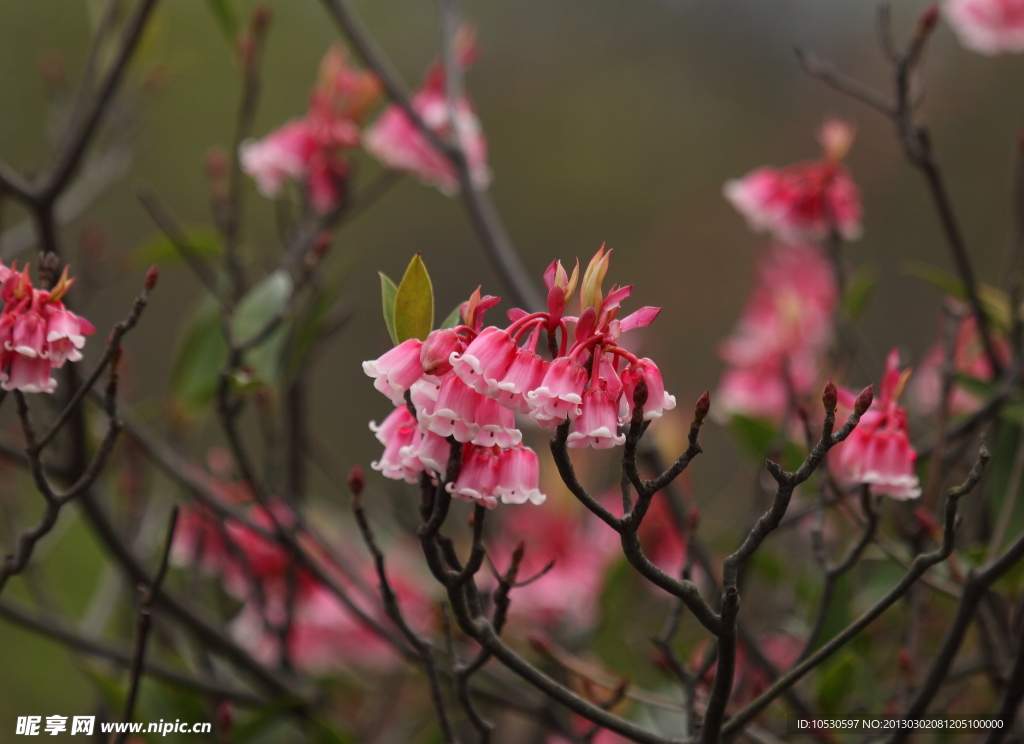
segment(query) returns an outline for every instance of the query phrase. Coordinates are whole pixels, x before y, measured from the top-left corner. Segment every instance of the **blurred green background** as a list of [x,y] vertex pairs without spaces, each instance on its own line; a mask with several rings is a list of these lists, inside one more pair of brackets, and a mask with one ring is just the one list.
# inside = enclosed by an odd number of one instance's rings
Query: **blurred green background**
[[[471,0],[464,13],[478,28],[482,56],[466,80],[489,139],[496,202],[528,267],[536,277],[553,258],[586,260],[603,241],[615,250],[610,281],[635,284],[634,302],[666,309],[643,340],[643,352],[658,361],[684,412],[704,389],[715,389],[720,367],[714,348],[740,315],[760,243],[721,196],[722,183],[764,163],[782,165],[817,156],[816,128],[828,113],[856,122],[858,134],[848,162],[864,193],[865,236],[847,252],[854,267],[870,263],[882,279],[861,325],[878,358],[897,344],[915,361],[936,338],[940,294],[902,270],[909,258],[949,267],[946,247],[919,175],[905,163],[888,120],[802,74],[793,53],[794,44],[816,50],[853,75],[888,89],[888,72],[876,42],[872,2],[800,0],[523,0],[499,3]],[[89,271],[95,282],[78,308],[104,333],[123,314],[142,279],[131,253],[156,232],[134,193],[140,183],[153,187],[187,225],[209,223],[204,157],[209,147],[229,143],[241,87],[235,58],[202,0],[164,0],[133,71],[141,82],[133,161],[127,175],[62,232],[75,272]],[[413,252],[422,251],[435,283],[441,314],[475,289],[504,294],[457,201],[405,178],[371,210],[338,231],[334,251],[347,264],[342,303],[357,314],[312,372],[312,427],[340,473],[379,455],[365,422],[386,415],[387,404],[371,390],[358,362],[381,354],[389,344],[380,315],[376,270],[398,277]],[[998,284],[1010,233],[1017,130],[1024,121],[1024,60],[1018,57],[983,58],[960,49],[947,26],[940,24],[927,55],[923,116],[930,124],[980,276]],[[49,153],[47,126],[53,92],[42,72],[61,68],[72,85],[84,63],[95,3],[82,0],[0,0],[0,157],[28,173],[44,165]],[[263,95],[254,131],[259,136],[303,111],[318,62],[337,34],[316,0],[276,0],[264,65]],[[0,623],[0,723],[19,715],[86,712],[92,701],[91,686],[61,648]],[[144,321],[130,337],[130,402],[158,401],[167,385],[178,331],[202,292],[190,273],[180,266],[166,270]],[[412,87],[439,48],[436,8],[427,0],[360,0],[354,5]],[[705,452],[692,474],[709,537],[744,522],[754,472],[718,426],[704,433]],[[98,579],[102,557],[76,516],[64,513],[54,547],[41,563],[60,608],[77,617],[84,611]],[[246,185],[244,241],[252,275],[279,247],[272,204]],[[924,3],[899,1],[893,11],[897,33],[909,32]],[[315,471],[313,491],[329,502],[343,498]],[[12,500],[27,484],[8,473],[3,498]],[[24,215],[9,203],[3,213],[3,227],[15,225]],[[255,4],[247,0],[238,6],[247,16]]]

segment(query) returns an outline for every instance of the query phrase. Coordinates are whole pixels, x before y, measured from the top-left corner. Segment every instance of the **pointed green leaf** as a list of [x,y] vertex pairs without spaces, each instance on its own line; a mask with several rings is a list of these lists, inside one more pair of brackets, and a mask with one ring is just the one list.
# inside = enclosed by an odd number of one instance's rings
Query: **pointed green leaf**
[[[132,260],[135,265],[147,267],[157,262],[163,266],[181,262],[185,259],[178,248],[165,234],[161,233],[143,243],[132,252]],[[200,229],[186,231],[187,247],[194,256],[205,261],[211,261],[218,258],[221,252],[221,240],[218,234],[212,230],[200,228]]]
[[227,359],[227,346],[220,326],[218,305],[212,298],[206,297],[185,327],[179,340],[169,386],[171,395],[183,413],[195,415],[213,398],[221,372]]
[[846,289],[842,302],[844,315],[850,321],[855,321],[860,318],[867,306],[873,294],[877,281],[877,275],[870,266],[864,265],[857,270],[851,278]]
[[424,340],[433,328],[433,318],[434,308],[432,284],[421,256],[417,253],[410,262],[396,292],[395,301],[395,325],[396,343],[401,343],[412,338]]
[[[1003,332],[1008,332],[1012,324],[1012,309],[1009,297],[1006,293],[991,285],[981,282],[976,286],[982,310],[994,326]],[[966,288],[960,278],[935,266],[919,261],[908,261],[905,268],[906,273],[929,282],[944,292],[964,301],[968,300]]]
[[230,0],[206,0],[206,3],[211,13],[214,17],[222,33],[229,42],[233,44],[238,34],[239,28],[239,24],[236,12],[234,7]]
[[382,272],[378,272],[381,280],[382,307],[385,323],[390,337],[394,345],[399,344],[395,328],[395,300],[397,292],[397,288],[393,281],[386,275]]
[[455,327],[461,323],[461,302],[446,318],[440,327],[443,329],[449,329]]

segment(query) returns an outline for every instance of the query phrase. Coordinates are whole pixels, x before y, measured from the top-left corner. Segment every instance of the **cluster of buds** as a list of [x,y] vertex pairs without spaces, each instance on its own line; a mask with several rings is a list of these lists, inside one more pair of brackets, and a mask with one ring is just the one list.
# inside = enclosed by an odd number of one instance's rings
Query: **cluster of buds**
[[[611,255],[601,247],[579,281],[579,264],[570,275],[558,260],[552,263],[543,276],[549,291],[547,311],[531,313],[513,308],[508,327],[483,326],[484,312],[499,300],[476,291],[460,308],[462,326],[432,332],[424,341],[409,338],[375,361],[363,362],[364,371],[397,408],[382,424],[370,426],[385,446],[384,456],[372,466],[388,477],[415,482],[422,471],[444,478],[450,440],[463,444],[461,471],[447,487],[454,496],[494,506],[499,499],[506,503],[541,503],[545,497],[538,488],[538,463],[534,451],[522,445],[522,434],[516,423],[516,413],[550,430],[569,422],[568,446],[608,448],[625,443],[621,430],[636,403],[642,407],[644,420],[654,419],[675,406],[675,398],[665,392],[661,373],[653,360],[636,357],[617,343],[622,333],[650,324],[660,311],[647,306],[620,320],[616,315],[633,288],[613,286],[606,297],[601,290]],[[563,314],[579,283],[580,313],[574,317]],[[545,335],[553,358],[547,360],[537,352],[540,338]]]
[[49,290],[33,288],[27,264],[19,273],[14,262],[9,268],[0,263],[0,297],[4,304],[0,319],[0,384],[4,390],[17,390],[28,393],[52,393],[58,384],[52,375],[52,370],[63,367],[66,361],[79,361],[82,357],[81,350],[85,344],[85,336],[95,333],[93,325],[83,318],[66,309],[62,301],[74,280],[68,278],[68,267],[64,269],[57,283]]

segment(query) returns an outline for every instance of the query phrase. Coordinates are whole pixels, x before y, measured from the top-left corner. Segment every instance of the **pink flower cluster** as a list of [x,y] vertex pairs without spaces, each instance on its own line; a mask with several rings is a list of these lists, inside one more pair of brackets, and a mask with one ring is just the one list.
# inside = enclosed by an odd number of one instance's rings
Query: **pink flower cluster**
[[95,327],[85,319],[68,310],[61,301],[74,280],[68,278],[67,266],[54,288],[47,290],[33,288],[27,264],[19,273],[15,264],[8,268],[0,262],[0,297],[4,304],[0,319],[0,385],[5,390],[17,390],[28,393],[52,393],[58,384],[52,375],[52,370],[61,368],[68,360],[75,362],[81,359],[86,336],[95,333]]
[[[389,168],[410,173],[426,184],[436,187],[443,193],[450,195],[458,192],[460,188],[458,176],[450,161],[427,138],[398,104],[390,104],[362,137],[365,149]],[[410,107],[443,142],[451,142],[454,135],[466,158],[474,186],[481,189],[489,186],[491,175],[487,162],[487,143],[479,120],[469,99],[465,95],[459,96],[450,107],[446,91],[444,66],[436,61],[430,68],[420,88],[409,100]],[[476,59],[477,51],[470,31],[463,29],[456,38],[456,62],[464,71]]]
[[[829,462],[838,479],[845,485],[869,485],[873,493],[886,495],[899,500],[913,499],[921,495],[920,482],[914,471],[917,455],[909,436],[906,409],[896,404],[910,375],[910,369],[901,371],[899,353],[894,349],[887,358],[886,367],[881,386],[881,395],[862,416],[859,423],[846,440],[829,451]],[[853,410],[856,397],[851,391],[839,389],[840,408]]]
[[992,55],[1007,52],[1024,52],[1024,0],[949,0],[944,7],[945,15],[963,45],[967,48],[983,54]]
[[741,318],[731,336],[722,343],[719,353],[728,366],[723,374],[717,396],[716,411],[727,414],[738,414],[765,419],[779,425],[785,418],[794,396],[803,397],[813,390],[821,376],[820,361],[831,343],[833,335],[832,316],[838,302],[838,293],[832,268],[819,248],[802,244],[773,244],[759,262],[757,283]]
[[[991,382],[995,376],[979,334],[975,316],[971,315],[961,321],[954,343],[953,354],[953,365],[956,375],[984,383]],[[910,395],[916,411],[922,415],[931,415],[939,409],[942,393],[942,368],[946,355],[941,341],[929,350],[918,367],[910,387]],[[949,400],[949,412],[954,416],[971,414],[982,406],[982,398],[960,385],[954,385]],[[1005,367],[1010,362],[1010,348],[1006,339],[995,335],[992,339],[997,356]]]
[[857,239],[861,233],[861,205],[860,192],[842,161],[852,143],[854,132],[851,126],[838,120],[828,120],[819,131],[818,137],[823,149],[821,160],[800,163],[781,169],[763,166],[738,179],[728,181],[724,187],[725,196],[746,219],[751,229],[756,232],[768,232],[784,242],[819,241],[828,237],[834,232],[847,240]]
[[[170,557],[176,565],[195,565],[207,574],[220,577],[226,592],[244,603],[229,627],[232,637],[262,663],[273,665],[282,661],[281,635],[291,607],[291,618],[286,641],[288,662],[297,669],[312,674],[325,674],[348,668],[387,670],[400,659],[391,645],[372,631],[306,568],[295,568],[288,550],[234,519],[223,520],[205,507],[191,507],[181,510]],[[411,577],[415,574],[397,550],[390,550],[388,561],[402,568],[389,573],[389,581],[397,595],[407,621],[421,633],[433,627],[433,601]],[[298,538],[308,554],[320,557],[322,566],[366,614],[386,623],[379,600],[366,594],[362,587],[377,585],[372,565],[365,564],[363,581],[357,584],[340,571],[308,536],[300,533]],[[242,509],[250,522],[272,533],[276,522],[286,527],[294,524],[290,509],[281,502],[272,503],[273,515],[262,507],[250,504]],[[211,481],[211,487],[225,503],[237,505],[250,497],[244,485]],[[288,587],[294,581],[294,592]]]
[[304,117],[292,120],[259,141],[247,140],[240,145],[239,154],[241,169],[255,179],[259,192],[270,199],[279,196],[286,181],[295,181],[303,184],[310,204],[321,214],[331,211],[342,199],[350,167],[344,152],[360,144],[359,126],[368,108],[379,96],[380,86],[376,77],[370,73],[349,68],[342,49],[332,47],[321,63],[317,84]]
[[[461,472],[447,488],[455,497],[493,507],[498,503],[541,503],[545,497],[538,487],[538,464],[536,454],[524,445],[515,419],[517,413],[550,430],[569,420],[568,444],[572,447],[610,448],[625,442],[620,427],[629,419],[635,393],[642,382],[646,392],[644,419],[654,419],[675,406],[675,398],[666,393],[659,368],[649,359],[640,359],[618,345],[620,334],[647,325],[658,315],[658,308],[644,307],[619,321],[618,310],[631,293],[631,287],[615,287],[604,297],[601,287],[611,256],[601,247],[581,279],[579,317],[564,316],[564,311],[577,286],[579,265],[570,276],[557,260],[544,273],[549,292],[547,312],[530,313],[513,308],[508,327],[483,326],[484,312],[499,300],[476,292],[461,308],[462,326],[434,331],[423,342],[410,338],[376,360],[362,363],[366,374],[375,379],[374,385],[397,407],[381,425],[370,424],[386,450],[373,467],[388,477],[414,482],[422,471],[444,479],[449,439],[463,444]],[[547,360],[536,352],[542,335],[555,345],[554,359]],[[415,415],[406,406],[406,394]]]

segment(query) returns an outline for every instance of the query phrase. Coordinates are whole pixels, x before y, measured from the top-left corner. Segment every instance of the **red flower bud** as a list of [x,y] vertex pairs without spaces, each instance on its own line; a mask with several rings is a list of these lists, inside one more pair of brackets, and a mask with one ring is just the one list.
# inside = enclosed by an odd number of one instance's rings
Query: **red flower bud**
[[252,24],[253,34],[258,38],[264,37],[272,17],[272,11],[269,6],[262,4],[255,8],[252,17]]
[[226,172],[228,164],[228,158],[223,148],[219,146],[213,146],[207,152],[205,158],[205,170],[207,178],[212,181],[220,181],[224,176]]
[[420,361],[425,373],[431,375],[444,375],[452,369],[450,357],[453,352],[462,352],[466,347],[459,335],[452,329],[440,329],[431,332],[420,349]]
[[710,396],[708,391],[705,391],[700,397],[695,405],[694,418],[695,422],[701,425],[709,412],[710,408]]
[[215,715],[216,727],[219,740],[225,742],[230,741],[233,729],[234,717],[234,710],[231,702],[227,700],[221,700],[216,707]]
[[826,412],[834,413],[836,409],[838,400],[838,390],[830,378],[822,392],[822,401]]
[[939,9],[936,4],[932,4],[923,11],[919,19],[919,29],[922,34],[929,34],[935,27],[939,18]]
[[362,469],[358,466],[353,466],[349,473],[347,480],[347,484],[350,491],[354,496],[358,497],[362,492],[365,486],[365,477]]
[[854,411],[859,417],[865,414],[870,407],[873,400],[873,385],[869,385],[859,394],[855,402]]
[[152,291],[155,287],[159,278],[159,267],[155,264],[149,268],[145,276],[144,283],[144,287],[147,292]]

